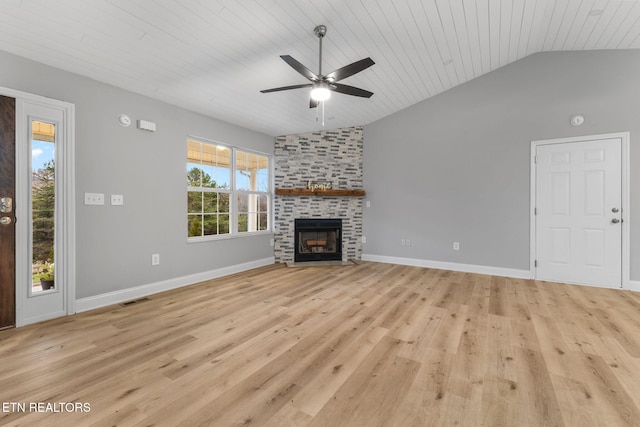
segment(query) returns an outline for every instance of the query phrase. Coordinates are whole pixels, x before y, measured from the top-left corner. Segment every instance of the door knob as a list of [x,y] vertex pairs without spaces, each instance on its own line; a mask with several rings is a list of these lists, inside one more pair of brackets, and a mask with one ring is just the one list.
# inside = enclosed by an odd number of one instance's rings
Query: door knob
[[619,211],[619,209],[614,207],[611,211],[614,213],[618,213]]
[[616,218],[614,218],[610,221],[614,224],[616,224],[620,222],[620,220]]
[[5,216],[5,217],[0,218],[0,224],[5,225],[11,224],[12,220],[12,218],[10,217]]
[[0,198],[0,212],[3,213],[8,213],[12,211],[12,198],[10,197],[4,197]]

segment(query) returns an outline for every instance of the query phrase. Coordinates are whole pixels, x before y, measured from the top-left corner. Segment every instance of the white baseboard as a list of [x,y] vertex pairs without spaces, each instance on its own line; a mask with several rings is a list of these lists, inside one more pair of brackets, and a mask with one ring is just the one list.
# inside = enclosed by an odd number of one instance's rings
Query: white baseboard
[[276,263],[274,256],[262,259],[208,271],[158,282],[84,298],[76,300],[76,312],[82,312],[135,299],[162,292],[225,276]]
[[465,264],[409,258],[396,257],[362,254],[362,260],[367,261],[396,264],[447,270],[490,275],[516,278],[529,279],[533,278],[530,270],[524,270],[485,266]]
[[628,283],[628,287],[627,289],[632,291],[636,291],[636,292],[640,291],[640,281],[634,280],[629,280]]

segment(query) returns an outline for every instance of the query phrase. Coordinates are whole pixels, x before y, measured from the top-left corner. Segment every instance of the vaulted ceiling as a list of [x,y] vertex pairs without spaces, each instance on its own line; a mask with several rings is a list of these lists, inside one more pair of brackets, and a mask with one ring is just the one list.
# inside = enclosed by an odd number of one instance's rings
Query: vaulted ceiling
[[321,109],[309,109],[309,89],[263,94],[259,90],[308,82],[278,57],[289,54],[316,73],[318,69],[318,40],[312,30],[320,23],[329,29],[323,41],[323,73],[370,56],[377,64],[340,82],[375,92],[370,99],[334,94],[324,107],[325,129],[367,124],[531,54],[544,51],[640,48],[640,2],[598,0],[211,0],[1,0],[0,5],[0,49],[273,136],[322,129]]

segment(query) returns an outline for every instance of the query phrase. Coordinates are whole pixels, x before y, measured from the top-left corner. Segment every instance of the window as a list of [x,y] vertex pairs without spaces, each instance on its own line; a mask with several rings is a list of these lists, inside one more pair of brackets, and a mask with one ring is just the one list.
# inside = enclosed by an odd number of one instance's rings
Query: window
[[270,230],[270,185],[271,177],[269,156],[251,152],[232,147],[189,139],[187,143],[187,185],[188,201],[187,214],[189,239],[198,240],[214,236],[237,235]]

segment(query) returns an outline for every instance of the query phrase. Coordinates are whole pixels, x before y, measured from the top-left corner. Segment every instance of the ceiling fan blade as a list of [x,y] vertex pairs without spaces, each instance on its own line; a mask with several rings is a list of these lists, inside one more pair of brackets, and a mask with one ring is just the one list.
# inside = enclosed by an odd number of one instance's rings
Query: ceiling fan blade
[[337,83],[334,83],[329,86],[331,90],[341,93],[354,96],[370,98],[374,93],[366,90],[351,86]]
[[314,85],[310,84],[298,84],[300,85],[296,85],[281,87],[275,88],[259,91],[262,93],[267,93],[295,89],[308,87],[312,87]]
[[319,77],[298,61],[292,57],[288,55],[281,55],[280,57],[288,64],[297,71],[301,74],[308,79],[312,81],[320,81]]
[[331,81],[336,82],[346,78],[359,72],[375,64],[375,63],[372,59],[368,57],[338,69],[326,75],[325,78]]
[[315,99],[310,98],[309,108],[317,108],[319,104],[319,101],[313,100]]

